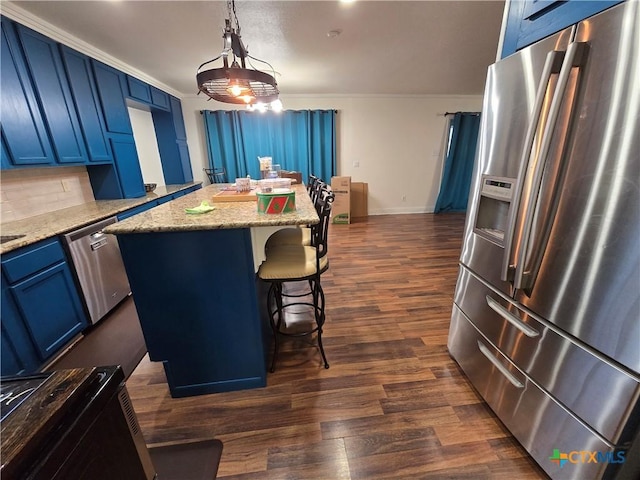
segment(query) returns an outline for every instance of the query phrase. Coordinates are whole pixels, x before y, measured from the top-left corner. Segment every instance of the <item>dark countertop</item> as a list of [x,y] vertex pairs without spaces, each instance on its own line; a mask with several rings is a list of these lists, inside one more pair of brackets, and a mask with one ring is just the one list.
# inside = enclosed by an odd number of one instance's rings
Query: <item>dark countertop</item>
[[[96,373],[94,368],[64,370],[51,373],[49,377],[42,380],[40,386],[9,415],[2,421],[1,430],[1,437],[2,463],[1,472],[3,477],[12,478],[14,474],[24,469],[28,464],[27,459],[32,458],[42,445],[43,441],[55,431],[66,411],[82,397],[87,386],[95,377]],[[23,380],[14,380],[18,384]]]
[[39,215],[11,222],[2,223],[0,227],[2,235],[25,235],[0,245],[0,254],[4,254],[16,249],[35,243],[42,240],[66,233],[120,213],[124,211],[192,187],[203,182],[191,182],[179,185],[158,186],[154,192],[145,194],[146,196],[132,199],[100,200]]

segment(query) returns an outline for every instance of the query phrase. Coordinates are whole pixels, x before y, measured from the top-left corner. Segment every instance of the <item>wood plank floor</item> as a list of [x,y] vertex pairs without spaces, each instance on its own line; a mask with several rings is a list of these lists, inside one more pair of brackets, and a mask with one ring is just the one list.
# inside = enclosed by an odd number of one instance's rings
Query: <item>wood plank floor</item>
[[150,363],[146,357],[126,382],[146,441],[151,446],[214,438],[219,438],[225,445],[217,478],[245,479],[545,479],[545,475],[485,405],[448,354],[446,345],[464,218],[461,214],[417,214],[367,217],[351,224],[330,227],[330,270],[321,277],[327,301],[327,321],[323,338],[331,369],[323,369],[319,351],[308,341],[292,340],[284,343],[275,374],[269,374],[267,388],[177,399],[170,398],[161,364]]

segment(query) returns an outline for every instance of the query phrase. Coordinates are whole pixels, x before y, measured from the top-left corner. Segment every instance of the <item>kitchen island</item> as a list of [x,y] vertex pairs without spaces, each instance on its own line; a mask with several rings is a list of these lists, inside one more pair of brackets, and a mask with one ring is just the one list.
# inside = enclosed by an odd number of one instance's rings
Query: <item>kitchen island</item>
[[[105,231],[117,235],[150,358],[163,363],[171,395],[178,397],[266,386],[266,368],[270,331],[262,318],[265,307],[255,272],[263,255],[264,240],[273,229],[285,226],[314,224],[320,221],[303,184],[293,187],[296,194],[296,211],[277,215],[259,214],[255,201],[214,203],[211,198],[225,186],[212,185],[108,227]],[[198,206],[204,200],[216,207],[206,214],[187,214],[184,209]]]

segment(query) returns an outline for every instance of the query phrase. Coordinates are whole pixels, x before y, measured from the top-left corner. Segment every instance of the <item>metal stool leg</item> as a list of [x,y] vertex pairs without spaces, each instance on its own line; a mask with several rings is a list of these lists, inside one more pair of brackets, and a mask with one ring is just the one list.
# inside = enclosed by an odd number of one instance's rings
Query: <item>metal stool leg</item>
[[322,341],[323,326],[325,319],[325,313],[324,309],[325,305],[325,299],[322,287],[319,278],[314,280],[313,292],[313,296],[315,319],[317,327],[317,336],[318,344],[324,363],[324,368],[328,369],[330,366],[327,360]]
[[[274,350],[270,370],[272,374],[275,370],[275,366],[279,348],[279,333],[283,315],[282,308],[283,307],[282,300],[282,291],[281,284],[275,283],[271,283],[267,296],[267,310],[269,314],[270,323],[274,339]],[[276,309],[272,311],[271,308],[272,301],[274,301],[276,305]],[[278,315],[277,322],[274,317]]]

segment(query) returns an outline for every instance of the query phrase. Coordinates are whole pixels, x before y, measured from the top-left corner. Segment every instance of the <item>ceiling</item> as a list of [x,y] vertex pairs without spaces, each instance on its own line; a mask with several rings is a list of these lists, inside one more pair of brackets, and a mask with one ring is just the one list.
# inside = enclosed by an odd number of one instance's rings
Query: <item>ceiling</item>
[[[251,56],[268,61],[275,68],[279,89],[283,95],[477,95],[482,94],[487,68],[495,59],[505,1],[357,1],[349,3],[334,1],[252,1],[236,0],[235,5],[243,41]],[[184,95],[197,93],[195,78],[197,66],[221,54],[224,19],[228,17],[226,1],[49,1],[15,1],[11,3],[129,65]],[[327,33],[338,29],[341,34],[331,37]]]

